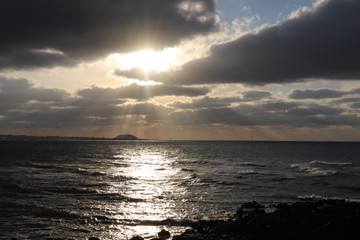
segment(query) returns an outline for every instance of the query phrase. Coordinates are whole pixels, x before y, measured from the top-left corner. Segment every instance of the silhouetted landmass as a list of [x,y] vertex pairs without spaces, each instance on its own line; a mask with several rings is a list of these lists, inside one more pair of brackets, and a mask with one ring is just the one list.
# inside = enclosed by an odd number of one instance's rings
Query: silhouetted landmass
[[140,140],[139,138],[133,135],[129,134],[121,134],[123,135],[119,135],[113,139],[120,140]]
[[10,135],[0,135],[0,141],[51,141],[72,140],[101,140],[144,140],[146,139],[141,139],[136,137],[136,136],[128,134],[120,135],[114,138],[91,137],[78,137],[58,136],[39,136],[19,135],[14,135],[8,134]]

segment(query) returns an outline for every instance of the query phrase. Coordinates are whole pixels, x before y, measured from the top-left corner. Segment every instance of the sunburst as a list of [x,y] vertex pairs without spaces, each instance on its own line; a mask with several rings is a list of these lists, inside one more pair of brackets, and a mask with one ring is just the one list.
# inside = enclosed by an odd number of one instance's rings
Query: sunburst
[[108,58],[117,65],[120,69],[127,70],[131,69],[135,67],[138,67],[142,69],[146,72],[151,70],[158,71],[166,71],[178,65],[179,65],[179,58],[180,50],[177,48],[169,48],[162,51],[144,50],[127,54],[113,54]]

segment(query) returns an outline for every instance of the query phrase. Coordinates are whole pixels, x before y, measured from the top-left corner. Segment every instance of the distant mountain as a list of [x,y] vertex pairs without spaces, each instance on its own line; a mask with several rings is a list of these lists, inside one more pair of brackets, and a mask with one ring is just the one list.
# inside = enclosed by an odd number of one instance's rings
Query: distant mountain
[[113,139],[120,140],[140,140],[139,138],[133,135],[129,134],[123,134],[119,135]]

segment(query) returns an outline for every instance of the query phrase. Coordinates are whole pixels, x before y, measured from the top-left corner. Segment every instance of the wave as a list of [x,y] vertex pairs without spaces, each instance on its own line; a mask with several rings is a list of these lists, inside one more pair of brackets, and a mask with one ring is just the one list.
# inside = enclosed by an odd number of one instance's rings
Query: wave
[[4,192],[6,194],[41,194],[42,192],[40,190],[32,188],[27,187],[13,182],[5,181],[0,181],[1,185],[0,186],[0,191],[4,196]]
[[52,193],[71,195],[78,196],[83,196],[87,198],[87,199],[104,200],[108,201],[113,200],[121,200],[125,202],[141,202],[145,201],[143,199],[133,198],[128,197],[118,193],[109,193],[91,189],[83,188],[65,188],[61,189],[50,189],[46,191]]
[[29,167],[31,167],[43,169],[61,169],[61,167],[53,165],[48,164],[34,163],[30,163],[26,165]]
[[55,193],[66,194],[84,195],[90,195],[99,194],[99,192],[98,191],[84,188],[52,188],[47,190],[47,192]]
[[246,166],[262,167],[266,167],[268,165],[262,164],[251,162],[242,162],[239,164]]
[[350,166],[354,164],[351,162],[335,162],[323,161],[316,160],[309,162],[312,164],[329,165],[342,166]]
[[84,217],[79,214],[68,210],[62,209],[55,209],[47,207],[40,207],[42,208],[34,209],[35,211],[33,214],[38,217],[49,217],[53,218],[72,219],[80,219]]
[[254,170],[252,169],[246,169],[238,171],[238,175],[254,175],[261,174],[264,172]]
[[113,162],[109,165],[111,165],[119,167],[125,167],[123,168],[127,167],[130,167],[131,165],[127,163],[117,162]]
[[334,200],[343,200],[351,202],[360,202],[360,199],[353,198],[349,198],[331,197],[327,197],[319,195],[313,194],[309,195],[300,195],[295,197],[296,200],[303,200],[307,201],[312,200],[316,201],[321,200],[329,200],[327,199]]
[[74,212],[64,209],[57,209],[41,205],[36,204],[32,204],[26,203],[22,201],[17,201],[19,202],[7,202],[0,204],[0,207],[5,210],[9,212],[21,213],[22,216],[41,217],[59,218],[68,219],[77,219],[83,217],[78,214]]
[[126,202],[143,202],[146,200],[138,198],[133,198],[125,196],[121,194],[115,193],[102,193],[97,195],[97,197],[98,197],[105,200],[122,200]]
[[86,229],[73,228],[75,229],[71,229],[68,231],[73,232],[87,233],[91,233],[91,231]]
[[76,173],[84,175],[99,176],[106,176],[107,174],[103,172],[93,171],[88,171],[82,168],[77,168],[75,171]]
[[286,176],[282,177],[276,177],[272,179],[275,181],[281,181],[279,182],[283,181],[287,181],[294,180],[297,178],[295,177],[289,176]]
[[313,176],[328,176],[336,174],[342,174],[342,172],[340,172],[333,170],[327,170],[317,167],[313,167],[307,164],[291,164],[290,167],[298,170],[298,171],[307,173]]
[[344,189],[356,191],[356,192],[360,191],[360,186],[346,186],[342,185],[338,187],[341,189]]
[[234,186],[243,185],[243,183],[241,182],[234,182],[226,181],[222,181],[218,183],[221,185],[228,186]]
[[193,221],[184,219],[183,220],[179,220],[168,218],[167,219],[161,220],[136,220],[132,223],[135,225],[152,226],[176,226],[187,227],[192,225],[193,223]]

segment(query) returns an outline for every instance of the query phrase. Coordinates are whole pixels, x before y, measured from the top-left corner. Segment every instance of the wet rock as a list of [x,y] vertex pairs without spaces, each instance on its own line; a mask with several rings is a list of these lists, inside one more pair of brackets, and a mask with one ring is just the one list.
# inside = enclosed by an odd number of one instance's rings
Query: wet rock
[[265,211],[264,206],[257,202],[253,201],[254,202],[247,202],[245,203],[239,208],[234,217],[236,219],[240,219],[245,217],[248,216],[260,215],[265,214]]
[[140,236],[134,236],[129,240],[144,240],[144,238]]
[[308,239],[326,240],[333,239],[352,239],[352,236],[357,236],[360,228],[360,203],[352,203],[341,200],[322,200],[324,201],[306,202],[298,202],[290,205],[283,203],[271,206],[275,211],[265,213],[265,207],[258,203],[252,202],[243,204],[232,219],[224,220],[199,221],[192,224],[192,229],[189,229],[179,236],[172,237],[175,240],[225,240],[272,239],[280,240],[285,239],[299,240]]
[[158,235],[161,240],[165,240],[170,238],[171,235],[170,232],[169,232],[164,229],[162,229],[158,234]]

